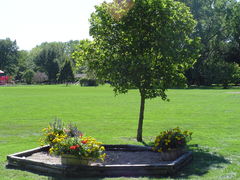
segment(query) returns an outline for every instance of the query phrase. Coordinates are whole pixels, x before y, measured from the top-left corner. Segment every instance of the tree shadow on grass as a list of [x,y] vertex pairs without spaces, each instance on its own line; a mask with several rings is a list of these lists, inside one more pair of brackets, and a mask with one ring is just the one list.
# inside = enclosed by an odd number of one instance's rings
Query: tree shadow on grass
[[[189,145],[188,147],[189,151],[192,151],[193,153],[193,160],[188,164],[181,169],[175,174],[173,175],[169,175],[169,177],[176,178],[187,178],[194,175],[197,176],[202,176],[205,174],[207,174],[210,169],[217,169],[224,168],[225,163],[226,164],[230,164],[231,162],[220,155],[214,152],[212,152],[208,149],[206,148],[200,147],[196,144],[194,145]],[[146,143],[144,140],[142,143],[145,146],[152,146],[155,144],[152,142]]]
[[227,164],[230,164],[231,162],[223,157],[223,156],[216,154],[218,153],[211,152],[207,149],[206,148],[198,147],[198,145],[193,145],[189,147],[190,149],[193,153],[193,160],[186,166],[178,172],[173,176],[170,177],[177,178],[187,178],[194,175],[197,176],[203,176],[203,175],[208,173],[210,169],[218,169],[225,168],[223,167]]

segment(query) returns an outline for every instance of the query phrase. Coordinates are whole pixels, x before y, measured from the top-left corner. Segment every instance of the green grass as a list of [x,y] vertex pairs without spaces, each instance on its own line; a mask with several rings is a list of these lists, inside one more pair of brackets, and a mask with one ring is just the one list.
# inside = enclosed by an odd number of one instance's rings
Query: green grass
[[[41,129],[47,126],[50,121],[57,117],[61,119],[65,122],[74,122],[85,134],[93,136],[104,143],[109,144],[138,144],[135,140],[139,107],[139,96],[137,90],[131,90],[128,94],[120,95],[115,97],[111,88],[107,86],[95,87],[87,87],[56,85],[51,86],[30,86],[0,87],[0,171],[1,179],[6,180],[12,179],[16,180],[43,179],[49,179],[47,177],[24,171],[6,169],[6,155],[25,150],[39,146],[38,140],[41,135]],[[190,143],[194,152],[194,159],[191,164],[186,167],[173,177],[165,177],[163,178],[192,179],[240,179],[240,145],[239,141],[240,133],[239,127],[240,121],[240,110],[239,106],[240,100],[240,89],[230,89],[226,90],[218,89],[192,89],[180,90],[170,90],[167,92],[170,102],[164,102],[159,98],[151,100],[147,100],[145,111],[144,130],[143,135],[146,142],[151,141],[160,131],[178,126],[184,129],[190,130],[194,132],[193,139]],[[150,178],[138,178],[145,180]]]

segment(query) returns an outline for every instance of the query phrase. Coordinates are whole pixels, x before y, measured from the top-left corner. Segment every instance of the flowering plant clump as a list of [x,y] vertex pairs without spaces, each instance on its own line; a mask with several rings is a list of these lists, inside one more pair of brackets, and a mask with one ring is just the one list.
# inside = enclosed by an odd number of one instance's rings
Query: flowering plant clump
[[41,138],[41,143],[43,144],[50,145],[50,149],[49,150],[50,154],[61,155],[65,154],[77,156],[81,158],[85,157],[87,158],[104,160],[106,154],[102,152],[106,149],[102,146],[102,143],[98,142],[94,138],[85,136],[81,133],[75,125],[69,124],[65,127],[63,123],[59,120],[55,120],[54,123],[50,123],[48,127],[43,129],[43,138]]
[[48,127],[43,129],[43,138],[40,139],[41,143],[41,145],[47,145],[54,146],[54,144],[58,143],[69,137],[77,137],[83,134],[77,129],[77,127],[71,124],[70,124],[66,127],[64,127],[64,125],[61,120],[56,120],[52,123],[50,123]]
[[102,143],[101,142],[97,142],[95,138],[90,137],[78,136],[80,137],[75,137],[67,138],[60,142],[55,144],[51,149],[50,147],[50,154],[60,155],[67,154],[76,156],[82,158],[82,157],[95,159],[99,159],[104,160],[106,154],[102,152],[106,149],[102,146],[101,147]]
[[186,147],[187,144],[191,139],[192,132],[187,131],[183,131],[178,127],[173,129],[172,129],[161,132],[160,135],[157,136],[155,140],[153,150],[159,152],[165,152],[173,149],[182,148]]

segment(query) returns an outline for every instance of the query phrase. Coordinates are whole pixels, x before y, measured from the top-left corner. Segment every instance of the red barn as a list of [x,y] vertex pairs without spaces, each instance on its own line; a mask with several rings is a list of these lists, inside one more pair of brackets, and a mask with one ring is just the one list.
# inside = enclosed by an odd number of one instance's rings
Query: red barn
[[7,82],[9,81],[9,76],[7,76],[4,72],[0,70],[0,85],[4,85],[8,83]]

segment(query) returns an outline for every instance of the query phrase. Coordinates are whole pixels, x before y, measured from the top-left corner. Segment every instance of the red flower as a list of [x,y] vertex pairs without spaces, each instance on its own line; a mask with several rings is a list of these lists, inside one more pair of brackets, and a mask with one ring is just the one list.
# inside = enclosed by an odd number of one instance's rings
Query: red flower
[[87,142],[87,140],[82,140],[81,143],[86,144]]
[[76,148],[76,146],[70,146],[71,151],[72,150],[75,150]]
[[74,145],[76,146],[70,146],[70,149],[73,150],[74,150],[80,147],[79,145]]

